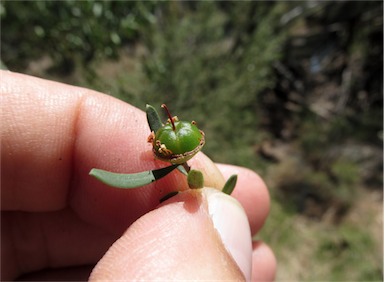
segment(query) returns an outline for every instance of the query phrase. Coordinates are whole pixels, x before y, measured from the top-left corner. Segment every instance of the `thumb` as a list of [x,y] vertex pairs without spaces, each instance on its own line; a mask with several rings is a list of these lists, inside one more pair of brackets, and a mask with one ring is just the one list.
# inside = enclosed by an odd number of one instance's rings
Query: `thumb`
[[122,237],[116,241],[96,266],[90,276],[90,280],[156,280],[198,279],[211,280],[250,280],[252,251],[251,236],[248,220],[240,204],[233,198],[212,188],[205,188],[201,190],[189,190],[179,194],[169,200],[165,204],[143,216],[133,223]]

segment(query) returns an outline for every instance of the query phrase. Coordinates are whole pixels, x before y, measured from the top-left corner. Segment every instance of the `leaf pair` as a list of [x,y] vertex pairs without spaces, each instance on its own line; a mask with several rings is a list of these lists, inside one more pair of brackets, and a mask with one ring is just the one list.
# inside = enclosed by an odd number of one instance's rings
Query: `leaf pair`
[[[89,174],[93,176],[102,182],[110,186],[118,188],[126,188],[124,189],[137,188],[149,184],[165,176],[179,166],[177,165],[173,165],[155,170],[151,170],[137,173],[127,174],[115,173],[99,169],[93,168]],[[191,170],[187,176],[187,180],[190,188],[193,189],[203,188],[203,181],[204,183],[203,174],[199,171],[195,170]],[[221,191],[229,195],[230,195],[234,189],[237,181],[237,175],[232,175],[227,181]]]

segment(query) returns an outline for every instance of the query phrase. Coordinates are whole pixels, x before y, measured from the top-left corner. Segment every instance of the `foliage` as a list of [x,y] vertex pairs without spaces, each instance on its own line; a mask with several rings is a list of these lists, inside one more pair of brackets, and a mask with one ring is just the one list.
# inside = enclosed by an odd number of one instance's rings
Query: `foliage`
[[7,56],[2,56],[5,60],[5,64],[24,68],[29,60],[47,54],[53,59],[55,68],[65,73],[73,71],[76,64],[85,65],[93,60],[103,57],[116,57],[118,49],[139,37],[138,28],[152,20],[152,14],[146,10],[154,7],[155,2],[147,0],[145,5],[140,2],[106,1],[68,1],[3,1],[2,8],[2,25],[7,27],[2,34],[2,52]]
[[[193,13],[191,9],[178,2],[172,2],[161,10],[161,17],[149,27],[148,36],[145,41],[150,50],[144,60],[144,69],[151,84],[145,95],[145,99],[160,103],[164,101],[185,114],[189,118],[194,118],[207,133],[208,142],[205,149],[208,154],[214,156],[219,161],[225,161],[241,164],[245,161],[236,153],[238,148],[248,147],[258,141],[259,135],[249,129],[257,128],[259,117],[256,99],[266,87],[271,87],[274,83],[271,64],[280,57],[280,44],[284,37],[276,31],[277,14],[276,8],[268,9],[269,3],[246,2],[236,5],[232,3],[218,9],[216,2],[199,2],[193,5],[201,13]],[[243,19],[235,14],[233,8],[240,13],[247,15],[249,10],[258,11],[259,13],[249,15],[256,25],[246,30],[243,26]]]
[[[284,209],[280,203],[273,199],[272,204],[272,213],[257,239],[263,238],[269,242],[278,258],[279,270],[276,278],[278,282],[284,280],[297,281],[382,281],[382,249],[378,247],[378,243],[360,223],[364,218],[368,217],[366,224],[372,224],[374,212],[367,208],[365,214],[361,214],[357,220],[347,222],[343,222],[338,225],[331,225],[325,221],[315,221],[297,215]],[[381,227],[375,231],[383,230]]]
[[[317,256],[322,260],[335,260],[333,267],[333,277],[328,277],[335,281],[343,280],[372,281],[378,279],[382,274],[380,266],[376,261],[375,256],[365,255],[366,251],[376,249],[372,238],[359,227],[349,224],[345,224],[339,228],[339,236],[326,236],[328,235],[323,233],[321,243],[316,252]],[[358,273],[350,272],[351,268],[350,265],[356,265],[361,264],[362,273]]]

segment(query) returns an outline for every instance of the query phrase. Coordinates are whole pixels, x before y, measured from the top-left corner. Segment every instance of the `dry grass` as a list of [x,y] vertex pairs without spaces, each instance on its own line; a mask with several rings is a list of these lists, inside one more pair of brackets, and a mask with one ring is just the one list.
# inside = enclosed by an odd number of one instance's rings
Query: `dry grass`
[[359,200],[337,226],[327,214],[319,222],[297,214],[287,213],[278,203],[273,201],[271,216],[260,236],[271,245],[278,257],[278,266],[277,281],[378,281],[382,280],[383,259],[382,255],[383,245],[383,214],[382,191],[370,191],[359,189]]

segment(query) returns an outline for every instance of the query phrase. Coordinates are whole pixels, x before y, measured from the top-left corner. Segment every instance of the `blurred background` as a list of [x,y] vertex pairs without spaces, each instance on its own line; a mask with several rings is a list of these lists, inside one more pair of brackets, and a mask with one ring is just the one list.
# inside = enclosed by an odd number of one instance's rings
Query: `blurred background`
[[2,1],[0,5],[1,25],[1,67],[7,69],[97,90],[111,95],[144,109],[146,102],[156,106],[164,103],[183,120],[196,120],[206,134],[207,141],[204,152],[216,161],[246,166],[260,174],[268,184],[272,198],[271,214],[263,230],[256,238],[265,240],[275,251],[278,261],[277,280],[310,281],[320,280],[337,281],[383,281],[383,1],[330,2],[318,1],[263,2],[213,1],[196,2],[180,1],[165,2],[151,1]]

